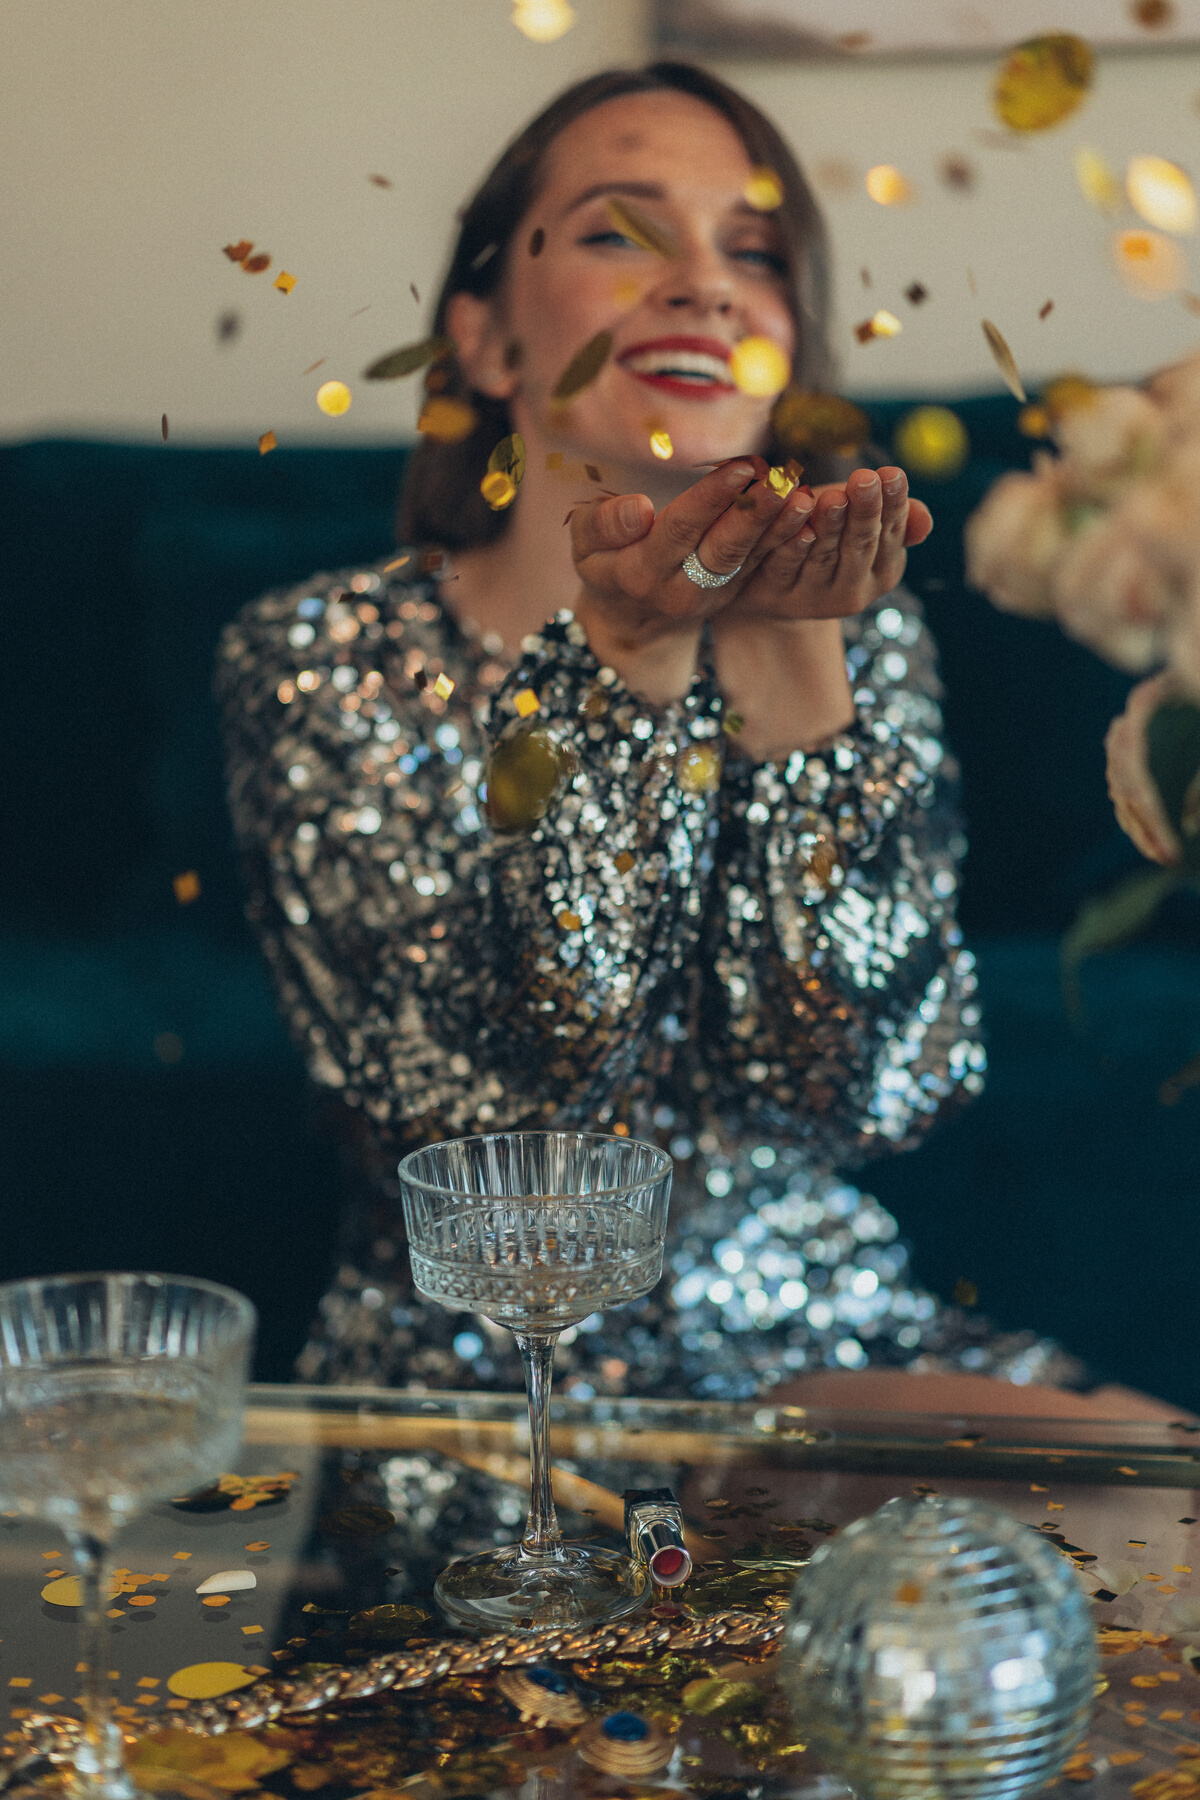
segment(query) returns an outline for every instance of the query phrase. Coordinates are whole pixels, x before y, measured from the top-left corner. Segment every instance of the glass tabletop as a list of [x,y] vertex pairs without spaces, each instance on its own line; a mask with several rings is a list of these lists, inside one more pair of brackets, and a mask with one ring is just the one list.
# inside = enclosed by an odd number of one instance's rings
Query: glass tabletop
[[[629,1629],[559,1654],[577,1716],[544,1726],[522,1717],[517,1658],[488,1655],[438,1617],[429,1590],[447,1560],[519,1538],[526,1508],[528,1423],[523,1396],[261,1386],[251,1389],[239,1467],[202,1496],[155,1506],[118,1540],[110,1679],[140,1785],[193,1791],[376,1800],[442,1794],[569,1800],[582,1795],[831,1796],[844,1791],[797,1740],[772,1672],[780,1618],[815,1546],[893,1496],[929,1491],[987,1498],[1044,1535],[1075,1565],[1094,1608],[1106,1683],[1090,1733],[1065,1774],[1109,1798],[1133,1790],[1137,1800],[1200,1800],[1200,1685],[1191,1661],[1200,1633],[1200,1427],[815,1411],[767,1404],[555,1400],[551,1448],[563,1535],[619,1547],[625,1489],[671,1487],[683,1509],[695,1571],[685,1586],[652,1596]],[[77,1718],[76,1592],[57,1532],[14,1517],[0,1517],[0,1694],[8,1703],[5,1746],[15,1757],[45,1714]],[[671,1760],[652,1776],[622,1779],[589,1766],[578,1748],[587,1722],[621,1709],[639,1712],[671,1743]],[[251,1731],[183,1737],[189,1731],[275,1715]],[[319,1690],[328,1703],[303,1713],[292,1702]]]

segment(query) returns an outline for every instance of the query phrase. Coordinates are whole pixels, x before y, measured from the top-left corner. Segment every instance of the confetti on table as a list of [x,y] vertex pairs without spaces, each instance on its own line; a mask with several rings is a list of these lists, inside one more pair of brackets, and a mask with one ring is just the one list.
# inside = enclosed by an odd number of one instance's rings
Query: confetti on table
[[774,170],[766,166],[757,166],[743,188],[743,197],[751,207],[758,211],[767,212],[779,209],[785,197],[783,182]]
[[281,271],[273,285],[278,290],[285,294],[290,294],[296,285],[296,277],[285,271]]
[[317,391],[316,402],[321,411],[331,417],[343,415],[352,405],[352,395],[345,383],[333,379],[321,385]]
[[258,448],[261,455],[266,455],[277,447],[277,438],[273,430],[267,430],[258,440]]
[[1127,1466],[1122,1465],[1117,1468],[1116,1472],[1122,1475],[1133,1477],[1140,1473],[1137,1469]]
[[749,335],[734,345],[730,360],[730,376],[735,386],[742,392],[753,398],[774,398],[786,390],[791,374],[790,359],[782,347],[772,339],[761,335]]
[[652,454],[660,460],[670,460],[674,454],[673,442],[668,431],[663,428],[658,428],[651,431],[649,435],[649,443]]
[[453,353],[454,347],[452,340],[444,336],[434,336],[403,346],[377,359],[362,372],[365,380],[390,380],[402,378]]
[[189,1665],[176,1671],[168,1678],[167,1686],[171,1693],[185,1701],[216,1698],[250,1684],[255,1678],[243,1664],[226,1661],[214,1661]]
[[1084,39],[1068,33],[1053,33],[1021,43],[1008,56],[997,75],[993,89],[993,108],[998,118],[1013,131],[1024,133],[1041,132],[1062,122],[1080,107],[1091,86],[1094,73],[1094,56]]
[[157,1688],[160,1684],[161,1678],[143,1677],[138,1679],[136,1685],[141,1688],[152,1689]]
[[202,1605],[212,1608],[220,1608],[226,1606],[230,1603],[228,1595],[218,1594],[209,1594],[202,1599]]
[[512,24],[530,41],[541,44],[555,42],[571,29],[576,21],[576,15],[568,0],[513,0]]
[[609,196],[606,205],[609,217],[618,230],[640,248],[666,259],[676,259],[680,253],[674,237],[631,203]]
[[186,1560],[190,1559],[193,1553],[180,1551],[182,1552],[173,1553],[173,1560]]
[[1125,1766],[1141,1760],[1143,1753],[1129,1750],[1117,1750],[1109,1753],[1109,1761],[1112,1766]]
[[1027,402],[1027,395],[1021,381],[1015,360],[1005,338],[991,321],[984,319],[981,324],[987,343],[1004,381],[1010,392],[1022,403]]
[[1052,1511],[1065,1510],[1065,1503],[1053,1502],[1047,1502],[1046,1507],[1048,1511]]
[[[243,1546],[248,1553],[259,1553],[269,1550],[271,1546],[269,1541],[263,1540],[257,1540]],[[386,565],[388,569],[396,567],[408,560],[407,555],[398,559],[393,563]]]
[[433,395],[426,400],[419,414],[417,428],[422,435],[443,443],[458,443],[470,436],[478,424],[478,415],[467,401],[444,395]]
[[116,1619],[126,1617],[125,1611],[119,1608],[107,1609],[106,1616],[110,1619]]
[[910,203],[915,197],[913,186],[899,169],[890,164],[879,164],[868,170],[864,179],[867,193],[873,201],[883,206],[901,205]]
[[172,886],[177,903],[181,906],[191,904],[201,896],[201,882],[196,870],[189,870],[180,873],[173,878]]
[[38,1696],[39,1703],[46,1705],[55,1705],[61,1702],[64,1697],[57,1693],[51,1692]]
[[32,1678],[13,1676],[9,1681],[8,1685],[13,1688],[29,1688],[32,1684]]
[[572,359],[558,380],[552,392],[552,401],[563,402],[572,399],[595,380],[608,360],[612,347],[612,333],[602,330],[588,341]]
[[1156,155],[1140,155],[1132,157],[1127,167],[1125,186],[1131,205],[1148,224],[1175,235],[1191,235],[1197,227],[1197,199],[1191,180],[1176,164]]
[[142,1608],[156,1605],[156,1596],[146,1595],[134,1595],[128,1601],[128,1606]]
[[252,1635],[261,1634],[263,1630],[262,1625],[251,1625],[241,1627],[242,1635]]

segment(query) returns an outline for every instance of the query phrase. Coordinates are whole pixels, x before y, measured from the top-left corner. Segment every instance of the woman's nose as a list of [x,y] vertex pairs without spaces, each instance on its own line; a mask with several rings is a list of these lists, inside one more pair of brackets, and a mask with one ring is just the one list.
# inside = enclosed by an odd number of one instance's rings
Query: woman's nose
[[699,312],[726,316],[733,310],[735,289],[722,259],[705,248],[694,247],[671,261],[665,270],[659,288],[660,303],[669,308],[679,310],[691,308]]

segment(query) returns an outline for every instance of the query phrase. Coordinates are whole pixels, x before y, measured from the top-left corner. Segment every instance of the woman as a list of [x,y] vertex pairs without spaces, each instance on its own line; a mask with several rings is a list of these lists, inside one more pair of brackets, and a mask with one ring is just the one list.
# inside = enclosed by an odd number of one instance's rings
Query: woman
[[[559,1368],[565,1390],[743,1397],[804,1371],[918,1363],[1048,1382],[1070,1371],[1052,1345],[992,1337],[912,1286],[892,1218],[832,1170],[919,1138],[936,1116],[982,1084],[972,963],[952,919],[957,837],[930,642],[901,580],[906,552],[932,525],[898,468],[864,469],[815,490],[779,479],[770,404],[730,380],[730,352],[744,336],[768,337],[789,356],[797,388],[827,386],[825,241],[815,204],[786,146],[760,113],[714,78],[680,64],[599,75],[565,93],[507,150],[467,210],[433,326],[455,345],[429,384],[444,398],[468,400],[480,423],[462,443],[422,442],[405,476],[400,557],[266,597],[225,634],[220,681],[228,719],[233,812],[252,874],[252,912],[314,1078],[342,1096],[377,1178],[346,1220],[342,1267],[299,1369],[316,1381],[520,1385],[508,1335],[414,1299],[390,1171],[402,1150],[429,1138],[521,1126],[593,1127],[659,1138],[677,1158],[667,1275],[649,1300],[566,1333]],[[490,746],[532,714],[573,770],[528,831],[493,830],[482,797]],[[479,494],[490,450],[513,429],[525,439],[528,469],[514,505],[492,513]],[[565,403],[553,398],[564,369],[602,331],[613,341],[601,372]],[[782,183],[782,205],[758,211],[744,195],[764,164]]]

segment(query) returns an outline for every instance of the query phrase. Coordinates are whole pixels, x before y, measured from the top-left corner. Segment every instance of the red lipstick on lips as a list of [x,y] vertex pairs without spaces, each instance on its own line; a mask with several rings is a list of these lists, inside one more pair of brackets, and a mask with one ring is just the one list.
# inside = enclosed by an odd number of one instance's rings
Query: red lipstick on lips
[[709,400],[737,391],[728,378],[730,345],[714,338],[683,335],[672,335],[641,342],[623,351],[617,360],[622,368],[641,383],[658,391],[685,398]]

